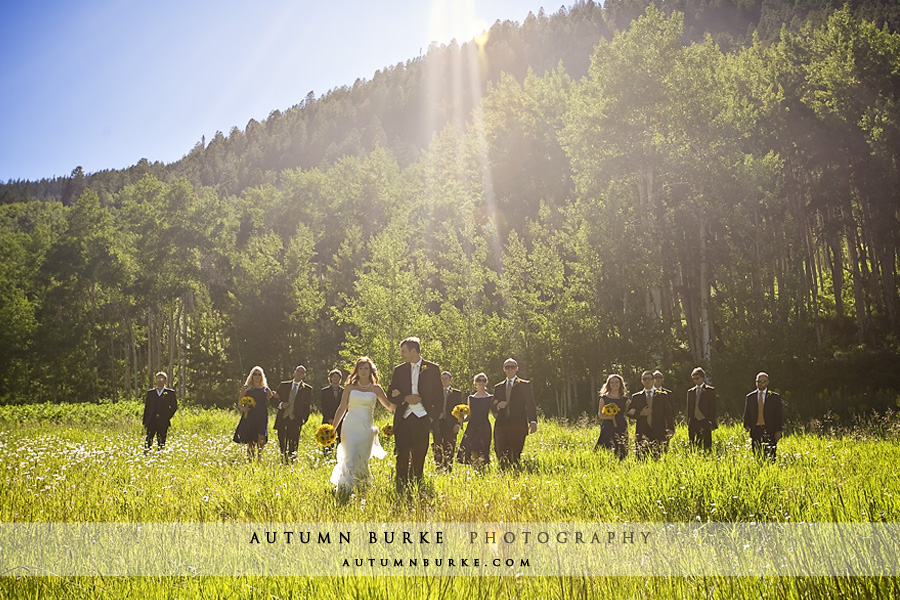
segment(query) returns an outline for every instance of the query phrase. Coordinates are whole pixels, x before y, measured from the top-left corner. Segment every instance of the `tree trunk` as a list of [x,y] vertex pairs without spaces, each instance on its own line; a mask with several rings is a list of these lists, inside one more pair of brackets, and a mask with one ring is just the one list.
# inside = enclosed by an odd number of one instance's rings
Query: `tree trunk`
[[868,339],[868,316],[866,311],[861,269],[859,263],[860,259],[858,255],[855,228],[852,217],[847,219],[846,228],[848,242],[847,246],[849,257],[851,273],[851,280],[854,297],[857,327],[857,340],[859,344],[865,344]]
[[113,403],[118,403],[118,376],[116,362],[116,355],[115,351],[116,347],[115,340],[115,328],[111,323],[109,327],[110,344],[109,348],[110,364],[110,384],[112,397],[111,399]]
[[137,347],[134,336],[134,326],[129,319],[129,330],[131,342],[131,348],[132,354],[134,395],[133,398],[135,399],[139,398],[140,389],[139,386],[139,371],[137,355]]
[[154,347],[155,331],[153,325],[153,316],[152,309],[148,309],[147,317],[148,321],[147,340],[147,373],[151,376],[155,371],[153,367],[154,363]]
[[897,294],[897,279],[895,258],[896,258],[894,247],[889,243],[882,247],[882,286],[889,323],[892,331],[900,336],[900,317],[898,317]]
[[175,310],[170,309],[167,335],[168,339],[168,368],[167,372],[169,379],[170,377],[169,386],[173,385],[175,376],[174,371],[175,349],[177,334],[175,319]]
[[188,314],[186,310],[182,315],[181,326],[182,324],[179,348],[179,391],[178,396],[183,399],[186,394],[187,378],[186,360],[188,339]]
[[809,215],[804,208],[804,232],[805,248],[807,256],[807,267],[806,284],[809,309],[812,315],[816,337],[816,347],[821,349],[822,343],[822,330],[818,306],[818,293],[819,285],[818,267],[816,256],[815,245],[813,235],[809,222]]
[[[132,366],[129,354],[129,349],[123,341],[123,365],[124,369],[123,388],[123,392],[127,395],[131,387],[131,368]],[[124,323],[129,324],[128,319]]]
[[[754,209],[754,226],[755,268],[752,269],[752,277],[753,297],[758,299],[760,307],[765,306],[765,291],[762,278],[762,266],[761,243],[760,237],[761,233],[761,225],[759,215],[759,207],[757,203]],[[758,318],[753,320],[755,324],[757,342],[762,342],[762,319]]]
[[706,243],[707,227],[705,220],[701,219],[700,224],[700,280],[699,284],[700,300],[699,306],[700,314],[700,343],[701,357],[708,364],[711,357],[709,303],[709,293],[710,289],[709,278],[709,265],[707,259]]
[[844,272],[843,241],[839,233],[835,232],[830,236],[829,245],[831,252],[831,264],[832,286],[835,305],[836,317],[838,329],[842,329],[846,319],[846,314],[843,300]]

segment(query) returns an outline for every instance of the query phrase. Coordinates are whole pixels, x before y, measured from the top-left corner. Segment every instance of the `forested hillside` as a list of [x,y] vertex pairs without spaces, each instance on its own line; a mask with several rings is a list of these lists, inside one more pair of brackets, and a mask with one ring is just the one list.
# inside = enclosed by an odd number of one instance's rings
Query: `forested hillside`
[[10,182],[0,189],[0,376],[5,402],[131,398],[163,367],[179,390],[204,403],[233,403],[238,381],[257,363],[275,380],[303,362],[315,383],[359,354],[369,354],[384,372],[399,359],[398,342],[409,334],[422,336],[425,355],[453,372],[463,387],[478,370],[497,378],[505,357],[517,357],[546,414],[573,417],[590,408],[598,383],[608,372],[620,371],[633,386],[635,371],[659,367],[668,374],[667,385],[682,394],[692,366],[704,365],[732,414],[758,370],[767,370],[797,416],[888,407],[897,400],[900,321],[898,287],[900,37],[894,3],[855,3],[833,13],[832,2],[672,2],[656,7],[610,0],[603,9],[591,3],[492,27],[485,42],[431,47],[426,55],[316,98],[201,144],[173,165],[143,162],[133,168],[38,182]]
[[[227,194],[266,183],[276,184],[283,169],[327,167],[346,155],[363,156],[377,148],[389,149],[402,167],[416,161],[438,131],[450,123],[460,132],[492,82],[496,85],[502,74],[512,75],[521,83],[529,70],[541,76],[561,65],[575,81],[587,75],[591,52],[598,42],[625,28],[652,4],[668,15],[677,10],[684,15],[684,42],[702,42],[708,34],[724,52],[731,52],[752,42],[754,34],[763,42],[775,42],[783,26],[797,29],[807,22],[817,26],[845,3],[839,0],[607,0],[603,5],[583,0],[548,15],[542,7],[520,23],[496,21],[481,48],[476,40],[445,45],[434,43],[423,56],[383,68],[373,75],[363,74],[353,83],[328,91],[317,98],[314,90],[286,111],[274,109],[263,123],[252,119],[243,128],[233,127],[226,135],[218,131],[211,140],[202,139],[179,161],[168,165],[144,159],[129,169],[85,173],[76,166],[69,177],[0,183],[0,203],[38,199],[57,199],[69,206],[87,186],[104,198],[149,173],[164,182],[185,176],[193,185],[213,186]],[[889,0],[855,0],[847,4],[854,18],[871,21],[896,33],[900,25],[900,4]]]

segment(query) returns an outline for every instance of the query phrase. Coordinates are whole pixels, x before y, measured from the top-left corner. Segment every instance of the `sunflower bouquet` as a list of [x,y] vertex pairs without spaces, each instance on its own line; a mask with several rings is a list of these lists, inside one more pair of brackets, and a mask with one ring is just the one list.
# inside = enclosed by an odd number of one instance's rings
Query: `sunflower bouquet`
[[394,437],[393,424],[388,423],[383,425],[380,430],[382,434],[388,439]]
[[239,401],[239,408],[251,408],[255,407],[256,403],[255,399],[251,396],[243,396]]
[[613,416],[617,415],[620,411],[619,406],[613,402],[605,403],[601,409],[602,415]]
[[323,447],[329,447],[334,444],[337,436],[335,427],[327,423],[324,423],[318,427],[315,433],[315,438],[318,444]]
[[458,419],[464,419],[468,416],[470,411],[468,405],[464,404],[457,404],[453,409],[451,414],[454,418]]

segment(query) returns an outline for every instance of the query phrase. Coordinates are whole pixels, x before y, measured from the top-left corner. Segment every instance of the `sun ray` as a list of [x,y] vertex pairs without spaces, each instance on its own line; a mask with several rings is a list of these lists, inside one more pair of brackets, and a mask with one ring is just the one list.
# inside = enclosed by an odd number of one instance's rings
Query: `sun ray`
[[[458,50],[451,44],[448,52],[442,52],[438,44],[429,49],[441,53],[430,56],[431,60],[448,59],[449,64],[432,66],[426,88],[426,104],[421,118],[423,131],[438,131],[438,126],[449,118],[455,128],[461,133],[468,126],[476,137],[477,155],[481,177],[482,207],[473,201],[467,208],[479,226],[488,233],[491,249],[498,257],[501,247],[496,222],[493,182],[488,155],[488,144],[484,134],[484,125],[481,110],[470,112],[466,107],[479,107],[486,75],[486,47],[489,37],[487,22],[478,17],[474,0],[432,0],[430,38],[447,44],[453,39],[457,44]],[[467,157],[461,151],[457,156],[458,180],[464,181],[467,171]],[[427,202],[438,191],[426,190]],[[453,112],[447,115],[448,101]]]

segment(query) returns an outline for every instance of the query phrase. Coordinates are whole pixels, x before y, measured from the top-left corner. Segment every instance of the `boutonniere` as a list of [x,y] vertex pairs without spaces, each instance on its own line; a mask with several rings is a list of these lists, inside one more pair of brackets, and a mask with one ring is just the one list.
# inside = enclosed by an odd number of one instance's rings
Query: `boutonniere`
[[427,369],[428,365],[423,363],[423,364],[420,371],[423,372]]

